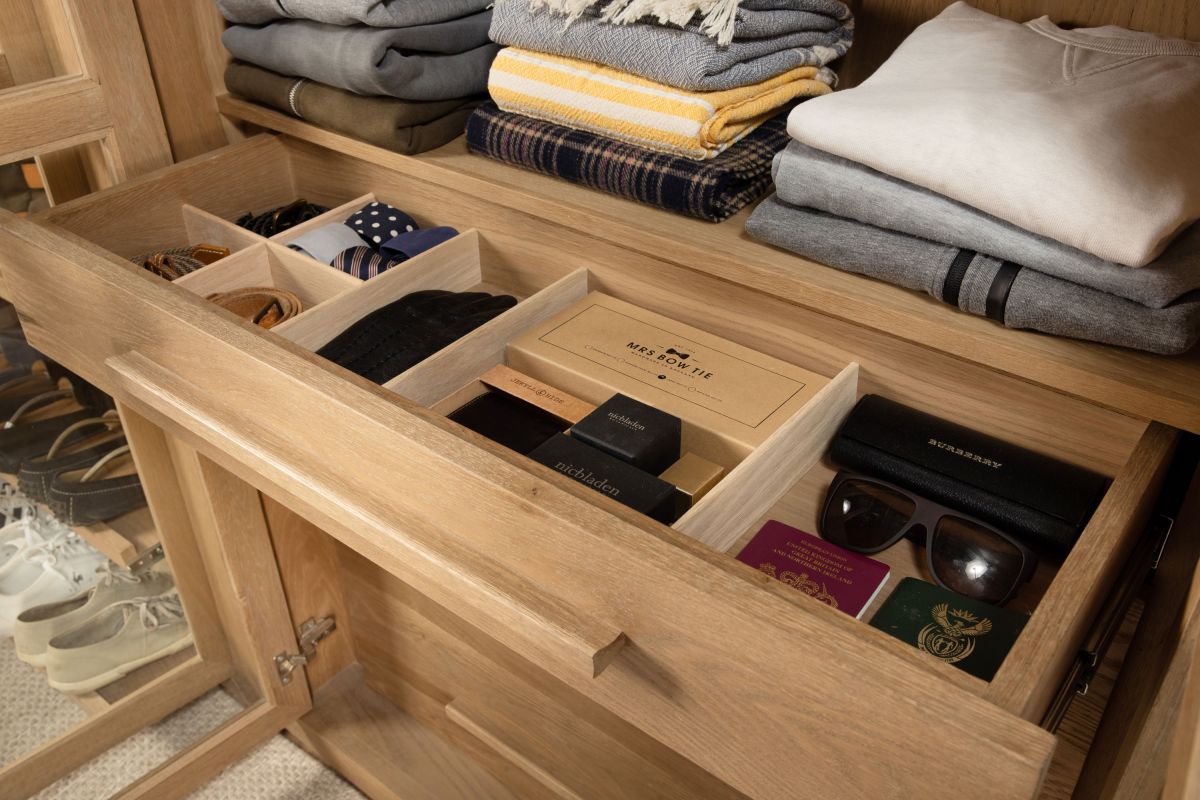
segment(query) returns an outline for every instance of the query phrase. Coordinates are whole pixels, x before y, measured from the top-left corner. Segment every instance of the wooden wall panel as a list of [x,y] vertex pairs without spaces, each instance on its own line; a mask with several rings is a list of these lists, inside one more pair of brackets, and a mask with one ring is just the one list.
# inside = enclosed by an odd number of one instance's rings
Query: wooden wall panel
[[214,3],[209,0],[134,0],[173,157],[179,161],[219,148],[240,137],[218,112],[214,96],[224,92],[222,74],[228,56],[218,39],[225,25]]

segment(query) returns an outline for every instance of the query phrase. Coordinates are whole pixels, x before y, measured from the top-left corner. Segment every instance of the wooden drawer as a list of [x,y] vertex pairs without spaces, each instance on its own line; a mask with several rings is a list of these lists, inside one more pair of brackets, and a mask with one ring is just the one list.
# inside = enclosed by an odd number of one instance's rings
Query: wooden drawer
[[[4,276],[33,344],[178,434],[209,456],[585,701],[613,726],[605,735],[631,736],[697,768],[697,778],[754,797],[787,797],[808,786],[831,797],[1034,797],[1054,746],[1053,737],[1036,727],[1142,526],[1177,439],[1174,429],[1123,415],[613,244],[504,206],[285,137],[259,137],[55,209],[33,222],[4,217],[0,237]],[[1114,482],[1072,555],[1061,566],[1045,565],[1013,606],[1034,614],[1000,671],[990,684],[965,675],[743,566],[728,555],[769,516],[812,530],[820,499],[832,473],[823,448],[856,393],[876,392],[1103,472]],[[704,512],[674,529],[650,521],[447,421],[426,406],[501,358],[506,340],[585,291],[598,289],[833,378],[813,416],[788,423],[782,441],[742,462],[752,466]],[[296,198],[350,208],[366,195],[400,206],[424,224],[451,224],[466,233],[397,270],[360,286],[271,242],[259,241],[225,221]],[[432,285],[496,287],[523,299],[516,308],[383,388],[311,354],[335,330],[403,291]],[[239,321],[197,296],[251,278],[304,292],[310,311],[269,333]],[[124,258],[201,236],[239,252],[173,286],[134,267]],[[920,551],[906,544],[885,554],[898,578],[921,574]]]

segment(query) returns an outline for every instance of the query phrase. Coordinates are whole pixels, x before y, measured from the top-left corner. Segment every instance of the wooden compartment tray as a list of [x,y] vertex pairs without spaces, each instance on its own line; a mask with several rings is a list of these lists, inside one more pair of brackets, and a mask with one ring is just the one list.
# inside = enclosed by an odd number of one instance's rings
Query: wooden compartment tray
[[[362,559],[531,667],[612,730],[634,735],[734,792],[767,798],[802,784],[829,796],[1033,797],[1042,780],[1055,740],[1036,726],[1139,533],[1175,444],[1176,432],[889,335],[819,314],[787,301],[430,181],[285,137],[258,137],[42,214],[35,222],[10,219],[0,225],[0,246],[9,261],[39,266],[7,271],[32,342],[325,531]],[[1043,572],[1021,601],[1033,616],[997,676],[989,684],[963,674],[740,564],[727,555],[768,516],[814,530],[816,504],[831,475],[822,450],[856,393],[875,392],[1112,476],[1114,483],[1069,559]],[[784,435],[787,446],[761,448],[743,463],[747,473],[673,531],[452,424],[426,407],[500,360],[505,339],[588,290],[599,290],[833,378],[831,398]],[[404,209],[422,224],[452,225],[465,233],[393,273],[323,295],[310,311],[274,331],[262,331],[121,260],[149,243],[147,229],[164,233],[150,247],[178,244],[185,205],[225,220],[297,197],[335,207],[369,195]],[[383,387],[363,380],[312,354],[337,329],[437,274],[462,286],[493,285],[523,298],[516,308]],[[277,243],[252,243],[233,257],[282,281],[290,273]],[[886,554],[898,576],[921,573],[919,551],[905,545]],[[483,713],[461,704],[457,718],[488,734]]]

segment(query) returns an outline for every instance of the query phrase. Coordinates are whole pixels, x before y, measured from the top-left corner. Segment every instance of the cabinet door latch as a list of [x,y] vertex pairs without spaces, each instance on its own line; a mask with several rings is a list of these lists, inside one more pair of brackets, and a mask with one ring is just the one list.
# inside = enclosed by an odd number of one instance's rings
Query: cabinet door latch
[[331,617],[310,618],[298,628],[297,635],[300,653],[282,652],[273,658],[282,685],[288,685],[292,681],[294,672],[310,662],[315,656],[318,643],[336,629],[336,620]]

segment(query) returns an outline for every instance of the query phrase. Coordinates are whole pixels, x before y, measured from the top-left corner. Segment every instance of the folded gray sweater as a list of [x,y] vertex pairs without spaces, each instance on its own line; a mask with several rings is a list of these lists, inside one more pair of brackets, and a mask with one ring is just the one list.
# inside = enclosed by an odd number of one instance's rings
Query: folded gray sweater
[[490,0],[218,0],[219,9],[226,20],[235,23],[255,25],[286,18],[305,19],[337,25],[365,24],[375,27],[407,27],[445,21],[481,11],[491,5]]
[[799,66],[823,66],[844,54],[851,44],[854,23],[846,6],[835,0],[789,0],[781,10],[778,2],[762,10],[740,6],[734,41],[725,48],[693,26],[679,28],[642,22],[625,25],[608,24],[589,14],[568,23],[564,17],[545,10],[530,11],[527,0],[504,0],[495,7],[490,34],[494,42],[599,63],[671,86],[692,91],[715,91],[758,83]]
[[1120,265],[1028,231],[939,194],[794,141],[775,158],[773,170],[778,198],[792,205],[808,207],[894,231],[988,254],[1087,287],[1159,309],[1200,286],[1200,223],[1183,232],[1153,263],[1138,269]]
[[489,67],[499,48],[488,40],[489,11],[445,22],[402,28],[343,27],[303,20],[285,20],[258,27],[240,25],[227,28],[221,39],[233,57],[288,76],[303,77],[365,95],[385,95],[407,100],[441,100],[485,94]]
[[1172,355],[1187,352],[1200,338],[1200,293],[1192,293],[1163,308],[1152,308],[1002,260],[811,209],[791,206],[772,195],[753,212],[745,228],[751,236],[827,265],[927,293],[972,314],[988,316],[1012,328],[1030,329],[1052,334]]

